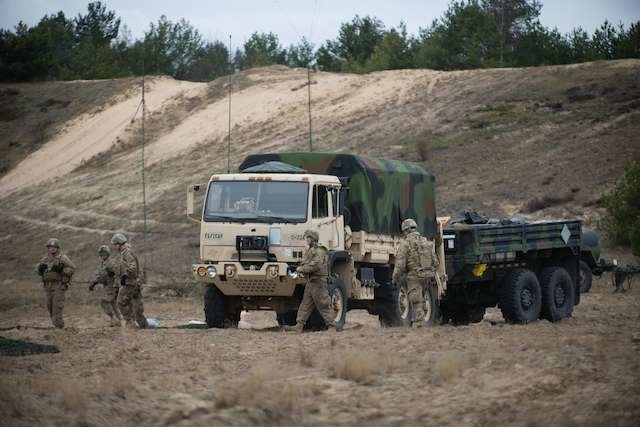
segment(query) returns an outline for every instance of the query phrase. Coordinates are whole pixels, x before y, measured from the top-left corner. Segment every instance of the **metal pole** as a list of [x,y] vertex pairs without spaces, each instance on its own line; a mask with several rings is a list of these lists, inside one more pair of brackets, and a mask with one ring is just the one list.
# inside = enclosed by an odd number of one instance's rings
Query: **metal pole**
[[146,113],[145,90],[145,78],[143,70],[142,87],[142,120],[141,124],[142,136],[142,146],[141,150],[142,164],[142,185],[143,207],[143,237],[144,251],[142,251],[143,259],[143,277],[146,281],[146,261],[147,239],[147,218],[146,195],[145,166],[145,117]]
[[229,35],[229,66],[228,89],[228,133],[227,156],[227,173],[230,173],[230,158],[231,136],[231,93],[232,89],[231,85],[232,79],[231,81],[233,71],[231,57],[231,35]]
[[308,88],[308,109],[309,131],[309,151],[313,153],[312,136],[312,128],[311,105],[311,84],[310,75],[311,67],[308,63],[307,72],[308,70],[308,80],[307,84]]

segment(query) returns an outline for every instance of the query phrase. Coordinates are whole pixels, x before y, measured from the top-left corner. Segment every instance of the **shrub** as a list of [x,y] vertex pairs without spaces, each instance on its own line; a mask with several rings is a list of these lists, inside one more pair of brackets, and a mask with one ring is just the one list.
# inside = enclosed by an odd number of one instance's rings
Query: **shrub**
[[625,168],[625,172],[623,176],[612,190],[603,197],[603,204],[606,209],[606,213],[601,222],[601,227],[614,243],[631,246],[634,255],[640,256],[640,162],[636,161],[631,161]]

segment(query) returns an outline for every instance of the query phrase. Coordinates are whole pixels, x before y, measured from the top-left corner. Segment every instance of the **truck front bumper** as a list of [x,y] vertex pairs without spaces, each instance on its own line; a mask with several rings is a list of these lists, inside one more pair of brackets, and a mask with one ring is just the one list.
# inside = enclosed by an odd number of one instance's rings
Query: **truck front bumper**
[[259,269],[253,266],[247,269],[239,262],[231,261],[211,264],[192,264],[192,271],[195,278],[200,282],[215,285],[224,295],[235,296],[292,296],[297,285],[305,282],[290,272],[288,264],[276,262],[265,262]]

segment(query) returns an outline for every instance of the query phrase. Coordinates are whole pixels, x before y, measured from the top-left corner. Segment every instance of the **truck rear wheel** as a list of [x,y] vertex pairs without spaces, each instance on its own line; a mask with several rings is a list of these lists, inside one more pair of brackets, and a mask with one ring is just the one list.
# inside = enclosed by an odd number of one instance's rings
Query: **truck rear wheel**
[[408,326],[411,320],[412,314],[406,287],[406,283],[403,281],[399,284],[390,284],[381,286],[375,289],[375,301],[374,305],[376,314],[378,314],[381,327],[387,327]]
[[437,295],[437,285],[433,284],[428,284],[424,290],[425,310],[425,321],[429,326],[433,326],[441,324],[441,314],[438,300]]
[[509,273],[500,287],[499,292],[499,305],[504,319],[509,323],[528,323],[536,320],[539,318],[541,307],[541,290],[540,285],[536,276],[531,270],[525,269],[515,269]]
[[581,260],[579,263],[579,275],[580,293],[587,293],[591,290],[592,282],[593,278],[591,269],[586,262]]
[[575,287],[569,274],[564,268],[558,267],[549,267],[542,270],[540,277],[541,292],[542,298],[541,317],[552,322],[571,317],[573,309],[575,296],[574,293]]

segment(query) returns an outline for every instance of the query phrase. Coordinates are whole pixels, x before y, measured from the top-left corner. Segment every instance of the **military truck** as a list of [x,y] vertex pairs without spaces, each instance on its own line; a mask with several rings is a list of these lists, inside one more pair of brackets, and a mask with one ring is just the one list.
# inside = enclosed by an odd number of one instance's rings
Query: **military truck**
[[[580,221],[560,221],[528,225],[513,229],[498,224],[486,228],[464,225],[443,228],[449,218],[435,218],[435,177],[422,165],[405,161],[374,159],[348,154],[310,153],[251,154],[241,164],[239,173],[212,175],[207,185],[190,185],[187,194],[187,214],[193,217],[195,193],[206,190],[200,221],[200,262],[192,266],[194,277],[206,285],[204,300],[205,320],[210,327],[237,326],[242,310],[275,310],[280,325],[294,324],[296,312],[304,291],[305,279],[295,272],[303,256],[304,246],[303,231],[309,228],[318,231],[321,244],[328,248],[329,286],[336,323],[344,324],[348,309],[363,309],[377,316],[383,326],[396,326],[408,323],[412,315],[404,280],[394,284],[391,280],[397,247],[401,239],[400,224],[406,218],[414,218],[422,235],[435,240],[440,265],[434,277],[425,281],[424,292],[428,323],[480,321],[486,307],[500,305],[507,321],[525,323],[542,316],[555,320],[570,316],[573,305],[579,301],[579,292],[575,292],[580,243]],[[323,327],[321,317],[314,312],[306,327],[315,329]]]

